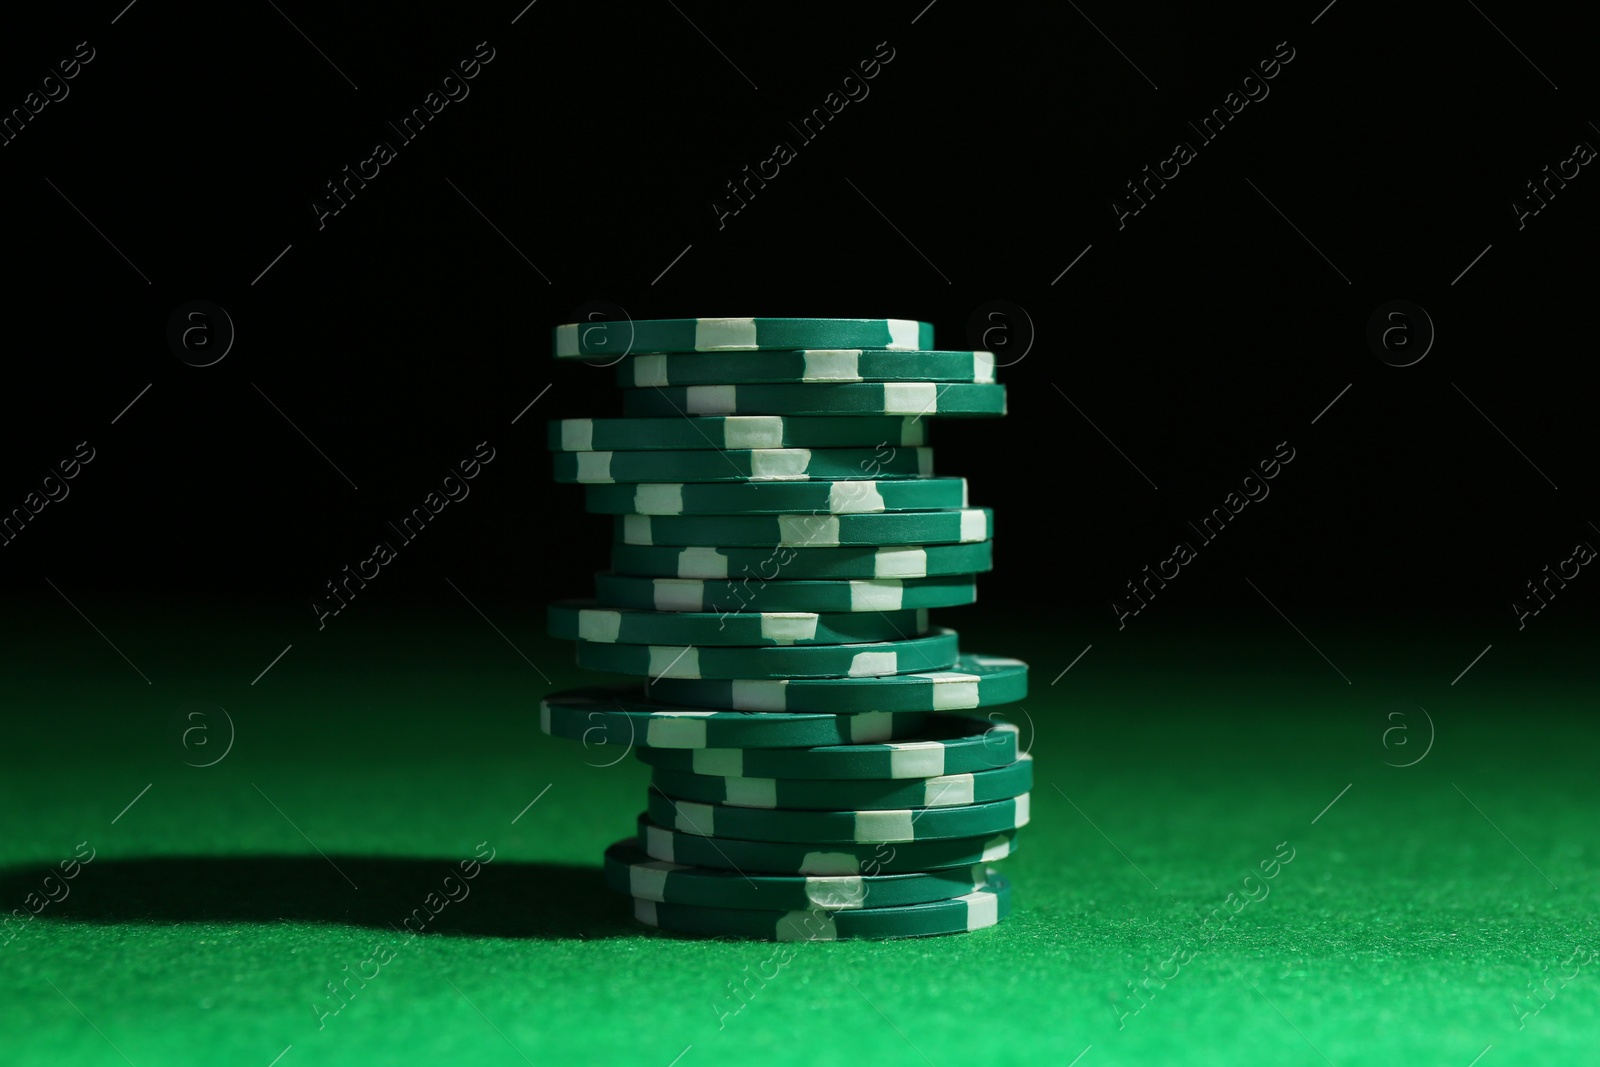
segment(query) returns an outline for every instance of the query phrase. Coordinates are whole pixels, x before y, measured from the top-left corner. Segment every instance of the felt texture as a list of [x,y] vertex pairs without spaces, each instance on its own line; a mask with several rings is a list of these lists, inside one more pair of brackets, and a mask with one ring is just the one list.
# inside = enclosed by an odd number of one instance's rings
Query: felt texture
[[[1017,907],[995,930],[897,943],[773,944],[676,938],[635,925],[628,902],[602,886],[599,858],[642,808],[648,770],[619,750],[548,738],[537,731],[537,697],[597,677],[570,667],[570,647],[541,639],[537,614],[501,622],[534,669],[478,620],[372,616],[294,631],[296,646],[254,686],[247,681],[287,642],[284,628],[172,616],[98,619],[151,679],[149,686],[76,621],[15,633],[0,786],[0,903],[17,910],[86,842],[95,856],[37,916],[0,934],[0,1059],[9,1064],[258,1064],[442,1063],[1011,1064],[1319,1064],[1469,1063],[1491,1044],[1484,1066],[1584,1061],[1600,1041],[1600,963],[1580,965],[1599,944],[1591,714],[1598,693],[1580,638],[1552,637],[1482,662],[1455,687],[1448,681],[1482,644],[1471,635],[1405,643],[1352,626],[1318,633],[1338,672],[1287,628],[1145,631],[1136,640],[981,627],[949,611],[966,649],[1030,659],[1033,696],[1013,712],[1037,761],[1032,820],[1017,856],[1003,863]],[[232,717],[234,748],[212,767],[228,728],[212,711],[205,745],[180,743],[191,710],[211,706]],[[1091,637],[1095,648],[1051,683]],[[493,853],[468,879],[461,865]]]

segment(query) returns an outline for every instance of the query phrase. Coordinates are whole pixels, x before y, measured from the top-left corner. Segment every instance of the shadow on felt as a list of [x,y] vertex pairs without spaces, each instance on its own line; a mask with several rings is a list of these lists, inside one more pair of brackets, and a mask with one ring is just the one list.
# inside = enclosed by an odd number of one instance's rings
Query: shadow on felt
[[[315,922],[397,930],[419,908],[411,930],[427,915],[423,936],[464,936],[558,940],[581,940],[638,935],[642,929],[631,921],[627,898],[606,887],[599,867],[496,860],[481,867],[475,879],[464,880],[455,860],[334,856],[328,858],[292,856],[164,857],[137,859],[96,858],[67,882],[56,865],[26,865],[0,869],[0,901],[14,918],[29,913],[50,895],[69,894],[41,907],[35,921],[113,923],[246,922],[250,923]],[[468,895],[440,906],[446,876],[457,898],[464,884]],[[424,901],[435,893],[435,915]]]

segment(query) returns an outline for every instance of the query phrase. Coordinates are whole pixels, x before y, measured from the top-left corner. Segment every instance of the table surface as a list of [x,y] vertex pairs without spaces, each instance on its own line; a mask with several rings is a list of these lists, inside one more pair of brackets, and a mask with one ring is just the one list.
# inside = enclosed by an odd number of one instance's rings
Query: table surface
[[[1038,763],[1032,822],[1004,872],[1015,883],[1016,911],[999,927],[966,935],[889,943],[804,943],[779,967],[771,944],[677,938],[640,928],[599,876],[601,850],[630,831],[648,776],[636,760],[538,733],[537,698],[594,679],[571,666],[570,649],[540,638],[540,616],[482,618],[373,610],[315,632],[180,612],[96,615],[99,634],[63,609],[8,633],[7,737],[0,760],[0,900],[19,915],[0,935],[0,1025],[7,1064],[633,1063],[930,1063],[1441,1064],[1582,1062],[1600,1040],[1596,864],[1592,636],[1574,633],[1506,638],[1452,686],[1486,637],[1322,625],[1303,638],[1287,626],[984,630],[960,612],[945,613],[971,650],[1024,657],[1034,664],[1033,695],[1014,713]],[[418,937],[399,926],[473,856],[493,856]]]

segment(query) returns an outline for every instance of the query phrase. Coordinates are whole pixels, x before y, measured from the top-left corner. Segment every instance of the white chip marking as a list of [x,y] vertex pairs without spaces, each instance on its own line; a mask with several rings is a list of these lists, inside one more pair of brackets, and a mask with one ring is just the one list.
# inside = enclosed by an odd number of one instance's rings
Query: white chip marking
[[787,684],[785,680],[753,679],[749,680],[735,680],[731,682],[731,704],[738,709],[753,711],[786,711],[786,698]]
[[656,903],[652,900],[635,898],[634,903],[635,919],[650,926],[658,926]]
[[[660,712],[652,715],[647,724],[644,743],[650,747],[699,749],[705,747],[707,739],[707,719],[711,712],[694,712],[674,713]],[[671,855],[660,856],[652,852],[657,858],[673,859]]]
[[666,356],[657,354],[635,356],[633,363],[634,387],[657,387],[669,385]]
[[961,512],[960,527],[960,537],[962,542],[981,542],[989,539],[989,533],[987,515],[982,509],[966,509]]
[[995,925],[999,922],[998,910],[999,898],[998,894],[984,891],[971,894],[958,898],[966,904],[967,931],[971,931]]
[[704,602],[704,584],[701,580],[687,579],[653,579],[653,598],[656,611],[700,611]]
[[893,779],[928,778],[944,774],[946,746],[936,742],[913,741],[888,745],[890,752],[890,766],[889,777]]
[[647,545],[653,544],[652,522],[649,515],[641,514],[631,514],[623,516],[623,539],[625,543]]
[[555,348],[557,357],[569,357],[579,354],[579,324],[560,324],[555,329]]
[[729,806],[750,808],[777,809],[776,780],[771,778],[755,778],[731,777],[724,779],[724,803]]
[[796,480],[808,478],[807,468],[812,457],[810,449],[761,449],[750,452],[751,480]]
[[552,713],[550,707],[547,702],[541,701],[540,706],[540,728],[542,732],[548,734],[551,732],[552,720]]
[[1015,827],[1024,827],[1031,819],[1031,794],[1025,793],[1015,798]]
[[658,902],[665,901],[664,892],[668,880],[667,876],[671,871],[690,869],[680,865],[664,861],[653,861],[647,863],[631,864],[629,868],[629,885],[630,895],[637,899]]
[[730,449],[781,448],[784,444],[784,420],[777,416],[730,416],[724,424],[724,447]]
[[853,581],[849,586],[851,611],[888,611],[901,609],[904,595],[904,587],[901,581],[890,579]]
[[672,834],[665,829],[648,823],[644,828],[645,836],[644,842],[646,851],[652,858],[675,863],[675,853]]
[[858,843],[891,842],[909,842],[915,839],[914,825],[916,812],[907,810],[861,811],[855,813],[854,840]]
[[805,514],[801,515],[776,515],[780,546],[806,545],[817,546],[839,546],[840,522],[837,516]]
[[609,483],[613,481],[610,470],[613,453],[609,451],[576,452],[577,464],[577,480],[581,483]]
[[975,351],[973,355],[974,365],[974,382],[990,385],[996,381],[995,368],[995,360],[992,353],[984,351]]
[[652,678],[679,678],[696,679],[700,678],[699,657],[699,649],[693,646],[648,646],[649,660],[646,674]]
[[887,324],[890,335],[890,342],[886,347],[892,350],[918,350],[920,346],[920,323],[914,320],[888,319]]
[[918,472],[920,477],[931,477],[934,472],[934,454],[932,448],[919,448],[915,449],[918,465]]
[[878,549],[874,554],[874,578],[914,578],[927,576],[927,553],[923,548],[915,546],[893,546]]
[[878,483],[873,481],[838,480],[832,483],[829,492],[829,512],[836,514],[880,512],[885,511],[885,504]]
[[694,346],[696,351],[735,350],[751,350],[757,348],[757,330],[754,318],[696,318]]
[[583,609],[579,611],[578,632],[579,639],[598,642],[615,643],[619,638],[622,616],[620,612],[608,610]]
[[805,889],[808,900],[816,907],[827,911],[857,909],[863,907],[867,894],[866,882],[859,876],[838,876],[806,879]]
[[857,652],[852,658],[848,673],[849,677],[872,677],[896,673],[899,669],[898,653],[891,651]]
[[683,485],[679,483],[643,483],[636,486],[634,493],[634,510],[641,515],[677,515],[683,512]]
[[848,716],[848,727],[850,742],[855,744],[868,743],[879,743],[887,741],[893,736],[894,712],[869,712]]
[[807,382],[824,381],[840,381],[845,382],[860,381],[859,364],[860,350],[812,350],[804,353],[804,366],[802,380]]
[[792,645],[799,641],[813,641],[817,635],[818,615],[814,613],[794,612],[792,613],[761,613],[760,618],[761,637],[778,645]]
[[883,405],[885,414],[915,416],[936,413],[937,385],[929,382],[883,383]]
[[707,837],[715,836],[714,808],[710,805],[686,801],[673,801],[675,828],[681,832]]
[[566,451],[588,451],[592,449],[593,433],[593,419],[568,419],[561,421],[561,448]]
[[927,779],[924,783],[923,807],[945,807],[975,804],[975,782],[971,773],[942,776]]
[[980,858],[985,862],[1001,859],[1011,854],[1012,848],[1012,839],[1003,834],[995,837],[987,844]]
[[728,577],[728,558],[713,547],[688,547],[678,553],[677,577],[703,579]]
[[901,434],[900,445],[904,447],[921,446],[927,441],[926,428],[928,424],[913,418],[904,418],[901,423]]
[[834,876],[841,875],[858,875],[860,871],[860,862],[853,854],[838,852],[811,852],[804,855],[798,869],[799,874],[806,875]]

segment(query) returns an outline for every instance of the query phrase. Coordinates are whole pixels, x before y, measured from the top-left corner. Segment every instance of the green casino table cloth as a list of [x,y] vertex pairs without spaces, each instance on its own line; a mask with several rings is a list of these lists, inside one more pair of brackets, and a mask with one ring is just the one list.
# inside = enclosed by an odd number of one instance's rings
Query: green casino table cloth
[[187,610],[94,613],[100,636],[58,602],[8,630],[0,883],[8,920],[0,931],[0,1062],[49,1065],[449,1063],[788,1064],[1460,1064],[1583,1062],[1600,1043],[1600,986],[1592,716],[1597,695],[1587,631],[1501,641],[1458,676],[1489,639],[1480,634],[1312,624],[1315,647],[1275,619],[1246,625],[987,624],[947,611],[966,648],[1002,650],[1032,663],[1031,697],[1007,710],[1035,759],[1034,815],[1017,854],[997,865],[1014,885],[1014,912],[998,926],[964,935],[894,942],[772,943],[676,937],[636,925],[627,900],[603,887],[601,852],[632,831],[649,772],[622,749],[553,740],[537,730],[539,696],[597,678],[572,666],[570,645],[542,637],[543,613],[487,610],[503,634],[466,609],[371,612],[316,630]]

